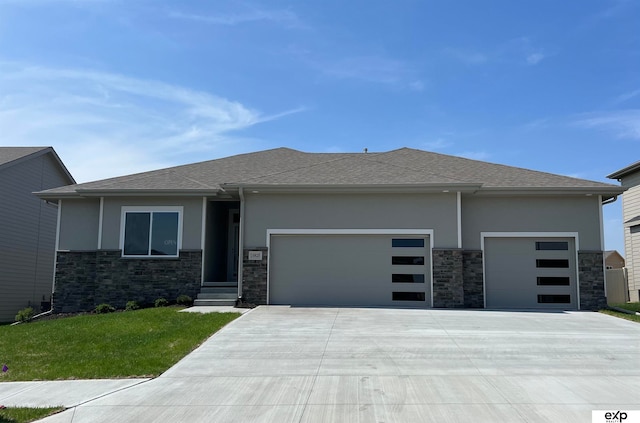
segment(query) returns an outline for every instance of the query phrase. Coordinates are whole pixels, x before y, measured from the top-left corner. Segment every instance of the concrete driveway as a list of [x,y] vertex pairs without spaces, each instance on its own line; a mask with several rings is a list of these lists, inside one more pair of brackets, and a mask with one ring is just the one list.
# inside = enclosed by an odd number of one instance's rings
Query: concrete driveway
[[159,378],[87,403],[43,420],[49,423],[114,422],[493,422],[588,422],[594,409],[640,410],[640,325],[593,312],[513,312],[457,310],[405,310],[346,308],[294,308],[273,306],[258,308],[236,320]]

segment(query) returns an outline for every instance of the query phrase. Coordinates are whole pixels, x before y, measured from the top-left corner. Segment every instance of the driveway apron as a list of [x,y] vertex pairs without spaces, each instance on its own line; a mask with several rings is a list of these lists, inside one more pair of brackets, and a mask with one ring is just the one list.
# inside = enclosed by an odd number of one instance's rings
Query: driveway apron
[[584,422],[591,420],[591,410],[640,410],[640,325],[594,312],[561,312],[441,310],[355,308],[299,308],[283,306],[262,306],[235,320],[158,378],[89,402],[42,420],[47,423],[152,422],[469,422]]

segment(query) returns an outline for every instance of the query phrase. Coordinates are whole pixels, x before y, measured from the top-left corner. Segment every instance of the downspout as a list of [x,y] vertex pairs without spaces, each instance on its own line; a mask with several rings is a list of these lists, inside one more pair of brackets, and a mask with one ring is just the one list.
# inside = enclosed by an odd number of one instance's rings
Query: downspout
[[603,278],[605,299],[607,296],[607,280],[606,263],[604,255],[605,248],[604,239],[604,230],[603,211],[603,207],[605,203],[602,200],[602,195],[598,195],[599,209],[599,214],[600,236],[601,240],[600,245],[602,253]]
[[243,273],[243,265],[244,243],[243,236],[244,238],[244,226],[245,200],[244,196],[243,187],[239,187],[240,207],[239,225],[238,260],[238,273],[237,277],[238,285],[238,298],[242,301]]
[[614,196],[606,200],[601,202],[602,205],[606,205],[614,202],[617,201],[618,195],[614,195]]

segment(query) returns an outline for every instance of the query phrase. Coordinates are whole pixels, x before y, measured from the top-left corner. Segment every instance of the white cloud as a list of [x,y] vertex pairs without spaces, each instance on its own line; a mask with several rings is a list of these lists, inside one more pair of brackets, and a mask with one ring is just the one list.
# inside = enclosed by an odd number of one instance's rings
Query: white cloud
[[268,10],[255,8],[251,7],[241,11],[228,13],[208,14],[204,14],[186,13],[178,11],[172,11],[168,12],[168,17],[175,19],[188,20],[207,24],[231,26],[248,23],[261,22],[271,22],[291,27],[302,27],[304,26],[298,16],[293,12],[289,10]]
[[92,180],[177,164],[181,162],[203,160],[250,149],[250,143],[238,135],[238,131],[303,110],[299,108],[271,115],[266,115],[245,105],[204,92],[156,81],[138,79],[116,74],[84,70],[29,67],[14,63],[0,63],[0,142],[6,145],[53,145],[78,181]]
[[640,109],[626,109],[616,111],[598,112],[583,114],[575,118],[573,124],[579,127],[589,129],[600,129],[609,131],[617,137],[622,138],[640,139]]
[[614,99],[613,104],[616,105],[625,102],[634,98],[640,96],[640,89],[632,91],[620,95]]
[[416,72],[407,62],[379,55],[345,57],[340,59],[332,60],[323,60],[311,59],[302,54],[301,59],[310,66],[326,76],[336,79],[343,80],[357,80],[366,82],[391,86],[395,88],[407,89],[418,92],[424,90],[424,82],[415,78]]
[[447,141],[443,138],[437,138],[436,140],[425,142],[421,144],[422,148],[424,148],[428,150],[437,150],[444,149],[453,145],[453,143],[449,141]]
[[522,127],[523,129],[529,131],[534,131],[543,129],[548,128],[552,124],[550,118],[541,118],[525,123]]
[[445,49],[445,53],[454,58],[466,64],[471,65],[479,65],[488,62],[489,58],[486,54],[479,52],[450,48]]
[[425,84],[420,80],[416,80],[414,81],[409,83],[409,88],[415,91],[423,91],[425,88]]
[[531,65],[535,65],[542,61],[545,57],[545,55],[541,53],[537,52],[538,53],[533,53],[528,55],[526,58],[526,62]]

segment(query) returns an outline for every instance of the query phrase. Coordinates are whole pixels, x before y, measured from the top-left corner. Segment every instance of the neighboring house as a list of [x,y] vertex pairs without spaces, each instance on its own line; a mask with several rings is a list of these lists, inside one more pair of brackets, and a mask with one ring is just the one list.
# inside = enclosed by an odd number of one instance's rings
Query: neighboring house
[[625,252],[626,266],[628,270],[628,274],[629,296],[630,300],[635,302],[640,301],[640,161],[633,164],[611,174],[606,177],[618,180],[626,190],[622,199],[623,207],[623,224],[625,244]]
[[625,267],[625,261],[623,257],[615,250],[609,250],[604,252],[605,264],[605,269],[620,269]]
[[199,296],[201,304],[228,297],[258,304],[446,307],[597,309],[605,305],[603,247],[602,204],[614,200],[624,189],[613,185],[405,148],[382,153],[307,153],[285,148],[270,150],[44,191],[38,196],[58,203],[60,216],[54,312],[87,310],[105,302],[122,308],[128,300],[150,303],[160,296],[172,300],[180,294]]
[[33,307],[36,313],[49,309],[53,285],[57,207],[54,203],[45,202],[36,197],[32,192],[76,183],[55,152],[52,147],[0,147],[0,322],[13,321],[18,311],[29,306]]

